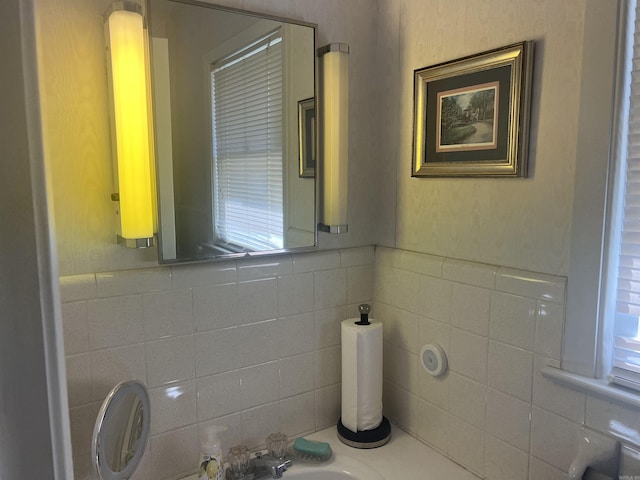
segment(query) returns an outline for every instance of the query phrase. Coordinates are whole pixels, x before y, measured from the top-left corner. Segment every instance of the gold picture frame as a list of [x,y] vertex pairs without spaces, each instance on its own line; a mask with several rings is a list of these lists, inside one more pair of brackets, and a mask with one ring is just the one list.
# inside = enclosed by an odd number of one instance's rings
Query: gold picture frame
[[314,178],[315,174],[316,160],[315,156],[316,148],[315,122],[315,98],[309,98],[298,102],[298,120],[299,142],[299,177],[304,178]]
[[533,56],[533,41],[526,41],[452,61],[416,70],[414,74],[414,120],[412,177],[526,177]]

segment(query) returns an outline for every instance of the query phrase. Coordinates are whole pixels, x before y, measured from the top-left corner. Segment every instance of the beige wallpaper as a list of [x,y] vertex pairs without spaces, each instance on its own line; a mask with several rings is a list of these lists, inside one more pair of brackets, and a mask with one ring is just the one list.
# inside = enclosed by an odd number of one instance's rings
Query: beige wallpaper
[[[333,41],[350,43],[350,232],[343,236],[320,235],[320,247],[327,248],[374,244],[546,273],[566,275],[577,136],[578,97],[584,3],[578,0],[487,0],[478,5],[462,0],[320,0],[221,0],[226,5],[317,23],[319,46]],[[114,244],[111,192],[111,160],[101,15],[110,0],[42,0],[38,1],[40,68],[47,163],[51,171],[61,275],[149,266],[155,264],[155,252],[126,251]],[[412,146],[413,70],[526,39],[536,40],[530,150],[529,179],[431,179],[410,177]]]
[[116,223],[110,196],[112,189],[111,151],[107,97],[107,84],[104,48],[102,14],[110,4],[110,0],[37,0],[39,70],[46,165],[50,171],[60,274],[80,273],[138,267],[155,263],[155,252],[126,250],[115,243]]
[[[582,51],[582,24],[584,5],[582,1],[530,0],[491,0],[471,3],[465,0],[404,0],[383,2],[386,13],[381,18],[398,25],[398,36],[390,27],[385,42],[396,45],[399,57],[397,70],[381,68],[390,77],[384,81],[394,102],[387,102],[384,114],[399,121],[386,121],[389,143],[384,150],[386,157],[397,160],[397,247],[432,254],[524,269],[538,272],[566,275],[568,271],[568,252],[576,147],[579,88],[578,82]],[[532,107],[529,179],[443,179],[411,178],[413,94],[412,71],[416,69],[517,42],[524,40],[536,40]],[[393,185],[387,185],[385,190],[392,191]]]

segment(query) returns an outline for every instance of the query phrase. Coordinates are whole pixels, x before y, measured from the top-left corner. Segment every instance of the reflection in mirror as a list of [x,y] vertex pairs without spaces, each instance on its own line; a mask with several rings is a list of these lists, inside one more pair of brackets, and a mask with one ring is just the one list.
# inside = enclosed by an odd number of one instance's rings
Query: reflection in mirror
[[120,480],[129,479],[141,461],[148,440],[150,421],[150,405],[148,396],[145,386],[140,382],[136,380],[117,384],[107,396],[101,408],[95,423],[92,446],[92,455],[94,466],[99,478],[105,480]]
[[[149,10],[150,42],[157,166],[160,231],[160,262],[165,263],[287,250],[316,245],[315,172],[300,171],[299,102],[315,97],[315,27],[195,2],[167,0],[151,0]],[[315,130],[316,122],[302,121]],[[308,132],[308,138],[316,138],[314,132]]]

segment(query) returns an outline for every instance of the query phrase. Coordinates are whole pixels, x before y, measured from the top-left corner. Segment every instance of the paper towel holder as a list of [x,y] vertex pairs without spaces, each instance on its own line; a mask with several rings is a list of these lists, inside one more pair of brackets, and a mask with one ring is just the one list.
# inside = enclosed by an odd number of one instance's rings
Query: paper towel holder
[[[379,425],[374,428],[354,431],[344,425],[341,416],[337,424],[337,435],[339,440],[343,443],[354,448],[367,449],[378,448],[388,443],[391,437],[391,426],[389,420],[385,417],[381,415],[381,419]],[[379,322],[372,323],[369,319],[369,314],[371,310],[371,305],[367,304],[361,304],[357,307],[360,314],[360,320],[353,322],[358,328],[366,330],[370,328],[373,329],[380,327]],[[380,365],[380,380],[382,380],[382,365]],[[347,319],[343,323],[351,322],[353,319]],[[380,389],[380,401],[383,392]],[[344,361],[344,350],[343,352],[343,363]],[[382,348],[382,343],[378,346]],[[367,368],[372,366],[367,364]],[[348,425],[351,422],[347,421]]]
[[369,325],[371,324],[368,317],[371,310],[371,306],[368,304],[359,304],[358,308],[360,315],[360,321],[355,322],[355,324],[360,325]]
[[378,448],[388,443],[391,437],[391,426],[389,421],[384,415],[382,421],[376,429],[354,432],[344,426],[340,417],[337,426],[337,435],[339,440],[343,443],[354,448],[367,449]]

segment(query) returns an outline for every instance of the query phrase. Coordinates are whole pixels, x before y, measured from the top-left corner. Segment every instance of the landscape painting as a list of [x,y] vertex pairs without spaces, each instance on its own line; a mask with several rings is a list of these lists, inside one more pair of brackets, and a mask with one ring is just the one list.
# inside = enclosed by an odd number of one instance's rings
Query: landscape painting
[[495,149],[497,145],[497,141],[499,82],[492,82],[437,93],[437,117],[436,126],[437,132],[436,151],[440,152],[456,150],[461,151]]
[[527,177],[527,168],[534,41],[524,41],[484,52],[414,70],[413,133],[413,153],[411,175],[415,177]]

